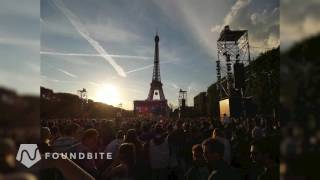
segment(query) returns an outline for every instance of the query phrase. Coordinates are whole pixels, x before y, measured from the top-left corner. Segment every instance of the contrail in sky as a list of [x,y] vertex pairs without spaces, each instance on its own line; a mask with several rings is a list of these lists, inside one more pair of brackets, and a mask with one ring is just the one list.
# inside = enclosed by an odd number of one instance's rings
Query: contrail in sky
[[56,68],[56,67],[49,64],[46,64],[47,66],[53,69],[63,73],[66,75],[67,75],[73,78],[77,78],[78,76],[67,71],[60,68]]
[[154,66],[155,65],[152,64],[142,67],[132,70],[126,72],[127,74],[131,73],[136,72],[150,68]]
[[[66,56],[74,56],[91,57],[102,57],[102,55],[98,54],[94,54],[78,53],[63,53],[59,52],[45,51],[40,51],[40,54],[49,55]],[[139,56],[127,55],[123,55],[109,54],[110,57],[121,58],[139,59],[146,60],[153,59],[153,57]]]
[[56,69],[59,71],[73,78],[77,78],[77,76],[71,73],[59,68],[60,69]]
[[[151,68],[155,65],[154,64],[150,64],[150,65],[145,66],[135,69],[125,72],[128,74],[135,72],[141,71],[147,69]],[[160,64],[164,64],[173,62],[175,61],[170,60],[172,61],[164,61],[160,62]]]
[[60,0],[53,0],[53,1],[58,8],[58,9],[62,11],[62,12],[74,27],[83,38],[87,40],[92,47],[108,62],[109,62],[111,66],[115,69],[120,76],[125,77],[126,77],[126,74],[122,67],[116,63],[114,59],[110,56],[98,42],[90,37],[89,33],[80,21],[77,16],[72,13],[69,9],[65,7],[64,3]]

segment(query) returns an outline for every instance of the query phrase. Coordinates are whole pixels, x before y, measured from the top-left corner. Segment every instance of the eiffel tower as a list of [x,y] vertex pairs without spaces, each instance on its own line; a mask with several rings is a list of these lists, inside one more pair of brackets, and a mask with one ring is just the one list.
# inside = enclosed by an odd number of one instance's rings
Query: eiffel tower
[[[134,103],[134,113],[136,114],[149,115],[151,114],[155,116],[168,116],[168,109],[167,100],[166,100],[163,92],[161,79],[160,75],[159,56],[159,37],[157,32],[154,41],[155,39],[155,46],[154,65],[153,72],[152,81],[150,84],[150,88],[148,96],[146,100],[135,100]],[[154,96],[158,96],[159,94],[159,99],[154,98]]]
[[154,65],[153,72],[152,81],[150,85],[150,88],[147,100],[150,101],[156,100],[153,97],[159,95],[160,99],[160,101],[166,101],[163,91],[162,86],[160,73],[159,56],[159,38],[158,33],[156,33],[155,40],[155,48],[154,61]]

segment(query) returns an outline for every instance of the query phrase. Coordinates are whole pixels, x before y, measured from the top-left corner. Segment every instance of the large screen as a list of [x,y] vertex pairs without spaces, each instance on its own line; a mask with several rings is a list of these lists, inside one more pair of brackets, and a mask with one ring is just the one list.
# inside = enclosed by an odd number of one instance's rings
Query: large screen
[[221,118],[225,117],[224,116],[225,113],[229,118],[230,116],[230,108],[229,99],[225,99],[220,101],[219,101],[220,117]]
[[165,114],[167,109],[167,101],[134,101],[134,112],[140,114],[150,114],[148,113],[157,114]]

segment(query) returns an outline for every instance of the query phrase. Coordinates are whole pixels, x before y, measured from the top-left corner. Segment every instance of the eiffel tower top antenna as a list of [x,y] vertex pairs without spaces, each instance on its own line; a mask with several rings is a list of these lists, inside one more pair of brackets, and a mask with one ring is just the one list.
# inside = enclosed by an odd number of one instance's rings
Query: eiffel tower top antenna
[[156,32],[155,41],[155,48],[154,61],[153,76],[152,81],[156,81],[161,82],[160,70],[159,61],[159,43],[160,39],[158,33],[159,32]]

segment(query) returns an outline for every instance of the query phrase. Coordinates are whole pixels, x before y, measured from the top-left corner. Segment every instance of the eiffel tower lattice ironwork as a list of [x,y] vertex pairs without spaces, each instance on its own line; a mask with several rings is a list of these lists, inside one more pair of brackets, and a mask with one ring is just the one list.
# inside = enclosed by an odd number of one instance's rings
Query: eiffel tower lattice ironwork
[[156,33],[155,40],[155,49],[154,62],[153,75],[151,85],[150,83],[150,88],[147,100],[151,101],[154,100],[154,96],[159,94],[160,99],[161,101],[165,101],[166,100],[163,92],[161,80],[160,73],[159,56],[159,38],[158,33]]

